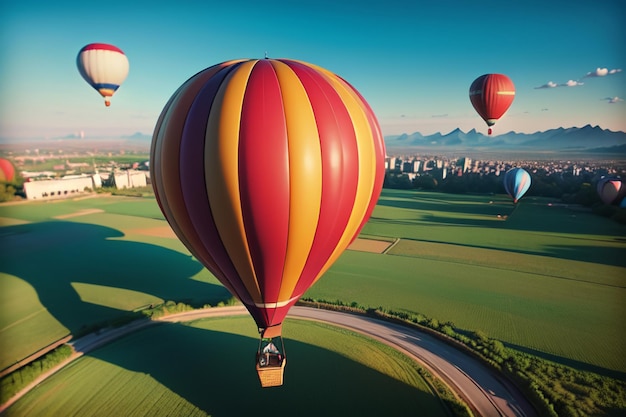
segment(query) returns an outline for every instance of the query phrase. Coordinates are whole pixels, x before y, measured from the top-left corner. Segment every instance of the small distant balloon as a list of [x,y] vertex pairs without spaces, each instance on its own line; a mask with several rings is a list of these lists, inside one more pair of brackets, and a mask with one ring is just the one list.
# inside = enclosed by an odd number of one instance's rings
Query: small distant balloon
[[489,127],[488,134],[492,134],[492,126],[501,118],[511,105],[515,96],[515,88],[513,83],[510,78],[502,74],[484,74],[472,82],[469,91],[469,97],[472,104],[476,111],[483,119]]
[[4,158],[0,158],[0,182],[4,182],[8,183],[12,182],[15,178],[15,168],[12,163],[8,160]]
[[620,177],[606,176],[600,179],[597,184],[597,193],[604,204],[611,205],[621,205],[624,201],[626,197],[626,186]]
[[531,184],[531,178],[529,173],[521,168],[517,167],[509,170],[505,173],[503,182],[505,190],[510,197],[513,198],[514,203],[517,203],[529,189]]
[[110,106],[110,99],[127,77],[129,70],[129,62],[123,51],[119,48],[113,45],[102,43],[92,43],[83,47],[79,52],[77,58],[77,68],[82,77],[104,98],[106,107]]

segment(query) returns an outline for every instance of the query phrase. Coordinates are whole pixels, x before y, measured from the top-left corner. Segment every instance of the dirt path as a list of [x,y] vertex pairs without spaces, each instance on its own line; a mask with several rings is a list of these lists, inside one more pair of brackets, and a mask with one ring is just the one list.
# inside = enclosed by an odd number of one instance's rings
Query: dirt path
[[64,219],[76,217],[90,214],[101,213],[105,211],[101,209],[83,209],[85,210],[80,210],[76,212],[68,214],[56,216],[53,218],[58,219]]

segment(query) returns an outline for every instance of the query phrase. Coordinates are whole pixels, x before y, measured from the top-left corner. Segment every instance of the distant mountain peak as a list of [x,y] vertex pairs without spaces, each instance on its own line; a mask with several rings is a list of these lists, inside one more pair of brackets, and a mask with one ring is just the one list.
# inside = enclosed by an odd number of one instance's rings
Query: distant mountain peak
[[626,146],[626,132],[615,132],[588,124],[582,127],[565,128],[561,127],[540,132],[528,134],[511,131],[504,134],[493,136],[487,136],[473,129],[466,133],[457,128],[448,133],[443,135],[439,132],[429,135],[423,135],[418,132],[396,136],[385,137],[385,143],[388,148],[400,147],[443,148],[458,150],[464,149],[485,150],[512,150],[569,151],[578,151],[598,149],[614,149],[618,152]]

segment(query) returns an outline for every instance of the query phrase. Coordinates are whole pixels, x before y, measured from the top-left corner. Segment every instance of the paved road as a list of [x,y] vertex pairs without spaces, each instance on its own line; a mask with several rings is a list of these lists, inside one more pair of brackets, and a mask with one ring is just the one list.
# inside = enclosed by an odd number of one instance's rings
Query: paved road
[[[443,379],[471,406],[477,415],[485,417],[536,417],[537,413],[516,388],[497,376],[478,360],[434,337],[415,329],[364,316],[312,308],[295,306],[290,311],[288,317],[321,321],[348,328],[373,337],[402,350],[415,358],[433,373]],[[179,321],[186,321],[215,314],[224,315],[247,314],[246,308],[237,306],[193,311],[180,315],[164,317],[162,320],[174,322]]]
[[[321,321],[348,328],[380,340],[415,358],[434,374],[446,381],[449,386],[469,404],[477,416],[488,417],[537,417],[536,411],[514,387],[498,377],[478,360],[434,337],[415,329],[364,316],[306,307],[292,307],[288,317]],[[163,317],[157,321],[139,320],[122,327],[108,330],[86,336],[70,343],[76,352],[75,357],[79,357],[113,340],[142,328],[160,322],[181,322],[208,317],[227,316],[249,314],[243,306],[232,306],[191,311]],[[0,407],[0,414],[32,388],[66,364],[65,363],[40,378],[9,401]]]

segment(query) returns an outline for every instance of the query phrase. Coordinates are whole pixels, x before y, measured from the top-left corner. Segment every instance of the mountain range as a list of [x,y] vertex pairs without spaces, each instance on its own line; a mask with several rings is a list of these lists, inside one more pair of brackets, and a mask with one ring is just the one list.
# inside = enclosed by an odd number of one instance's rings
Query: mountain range
[[473,129],[467,132],[463,132],[458,128],[446,134],[437,133],[430,135],[423,135],[419,133],[385,136],[385,143],[387,148],[406,148],[463,150],[464,149],[482,150],[525,151],[558,151],[612,153],[626,154],[626,132],[606,130],[596,126],[586,125],[580,128],[559,128],[529,134],[525,133],[510,132],[495,136],[486,136]]
[[[388,151],[411,151],[416,150],[441,152],[452,151],[519,152],[531,153],[543,152],[606,154],[626,156],[626,132],[603,129],[598,126],[586,125],[582,127],[557,128],[535,133],[518,133],[513,131],[495,136],[487,136],[473,129],[465,133],[458,128],[446,134],[438,133],[424,135],[418,132],[399,135],[387,135],[384,139]],[[149,151],[152,138],[151,134],[137,132],[130,135],[125,135],[114,138],[82,138],[77,135],[68,135],[62,138],[31,140],[12,140],[0,138],[0,151],[4,148],[11,149],[53,146],[57,147],[97,149],[121,149],[143,151]]]

